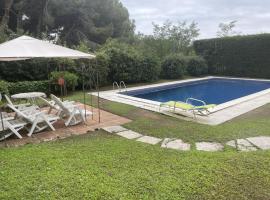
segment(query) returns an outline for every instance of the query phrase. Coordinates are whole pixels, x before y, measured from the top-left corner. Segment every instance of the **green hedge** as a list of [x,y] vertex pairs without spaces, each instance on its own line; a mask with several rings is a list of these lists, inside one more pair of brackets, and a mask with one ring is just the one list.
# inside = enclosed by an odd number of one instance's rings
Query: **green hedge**
[[8,90],[9,94],[14,94],[28,92],[41,92],[48,93],[49,91],[49,81],[23,81],[25,82],[20,82],[8,83]]
[[220,38],[203,40],[199,40],[194,42],[194,48],[197,54],[205,58],[209,67],[209,73],[215,75],[240,76],[246,77],[263,78],[270,78],[270,34],[260,34],[258,35],[240,36]]

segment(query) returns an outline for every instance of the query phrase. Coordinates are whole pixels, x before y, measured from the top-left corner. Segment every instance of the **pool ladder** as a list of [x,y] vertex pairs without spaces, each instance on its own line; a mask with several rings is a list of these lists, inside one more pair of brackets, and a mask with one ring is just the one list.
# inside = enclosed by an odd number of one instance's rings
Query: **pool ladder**
[[125,82],[123,81],[121,81],[119,85],[118,82],[115,81],[113,84],[113,90],[117,89],[116,88],[120,91],[118,92],[122,92],[123,88],[125,93],[126,91],[127,93],[127,88]]

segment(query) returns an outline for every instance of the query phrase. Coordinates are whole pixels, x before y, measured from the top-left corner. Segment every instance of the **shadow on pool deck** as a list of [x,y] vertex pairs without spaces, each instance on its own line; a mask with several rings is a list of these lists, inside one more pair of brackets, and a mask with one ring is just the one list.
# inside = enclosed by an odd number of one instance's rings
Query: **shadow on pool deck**
[[[102,110],[100,110],[100,124],[99,121],[98,109],[93,108],[93,113],[94,113],[93,117],[89,115],[85,124],[83,123],[75,126],[65,127],[63,119],[58,121],[58,122],[54,124],[56,131],[45,131],[35,134],[31,137],[27,137],[26,132],[22,133],[23,139],[18,139],[14,136],[4,141],[0,142],[0,147],[16,147],[23,146],[27,144],[37,144],[43,142],[54,141],[54,140],[67,138],[72,136],[81,135],[87,134],[89,132],[94,131],[98,129],[110,126],[119,125],[123,125],[132,121],[128,119]],[[86,106],[87,111],[92,111],[92,108],[90,106]],[[80,105],[83,109],[84,106],[81,103]]]

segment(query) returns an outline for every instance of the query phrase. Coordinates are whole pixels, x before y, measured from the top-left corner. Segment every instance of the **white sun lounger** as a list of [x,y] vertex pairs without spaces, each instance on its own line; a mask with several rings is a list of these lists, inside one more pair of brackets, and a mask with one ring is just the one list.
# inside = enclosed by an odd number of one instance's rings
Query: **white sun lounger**
[[28,134],[29,138],[33,133],[40,132],[44,130],[49,127],[52,131],[55,131],[55,129],[53,126],[53,125],[59,118],[58,116],[50,114],[51,115],[49,115],[44,112],[39,112],[35,110],[27,110],[21,111],[16,108],[12,105],[8,104],[8,107],[12,109],[16,114],[18,118],[23,120],[28,124],[30,125],[30,129],[28,129],[29,133]]
[[16,108],[21,111],[31,109],[35,110],[39,110],[39,107],[37,106],[30,106],[32,105],[28,103],[24,104],[17,104],[15,105],[7,95],[4,95],[6,100],[8,104],[14,106]]
[[85,117],[85,113],[86,115],[87,116],[92,115],[92,112],[88,111],[86,111],[86,113],[77,105],[73,104],[74,105],[66,105],[58,98],[54,95],[51,95],[51,99],[59,106],[62,111],[60,112],[62,112],[61,116],[64,116],[68,119],[65,121],[65,125],[67,126],[71,126],[76,125],[78,124],[86,121]]
[[[19,133],[19,131],[25,127],[27,123],[22,120],[18,119],[14,119],[13,117],[4,117],[3,121],[0,120],[0,141],[4,140],[14,134],[20,139],[22,139],[22,137]],[[2,125],[3,123],[4,127],[3,129]]]
[[[43,103],[49,107],[48,115],[49,114],[53,111],[52,110],[58,111],[56,113],[56,115],[60,116],[62,112],[62,109],[55,103],[56,102],[52,100],[50,101],[42,97],[38,97],[39,100],[43,102]],[[73,105],[76,103],[73,101],[64,101],[63,104],[67,105],[65,106]]]

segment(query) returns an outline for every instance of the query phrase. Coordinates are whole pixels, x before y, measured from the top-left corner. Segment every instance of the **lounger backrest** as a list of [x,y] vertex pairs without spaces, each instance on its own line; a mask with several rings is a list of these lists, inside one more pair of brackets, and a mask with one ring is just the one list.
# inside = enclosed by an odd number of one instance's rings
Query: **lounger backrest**
[[59,98],[52,94],[51,95],[51,99],[55,101],[55,102],[65,113],[69,113],[70,111],[69,110],[63,103]]
[[13,105],[8,104],[7,106],[13,110],[17,115],[29,121],[32,121],[30,117],[29,117],[25,114],[19,110]]
[[10,98],[6,95],[4,95],[6,100],[7,101],[9,105],[13,105],[14,107],[14,105]]
[[42,97],[38,97],[40,100],[48,106],[51,107],[56,108],[55,105],[50,102],[46,99]]

